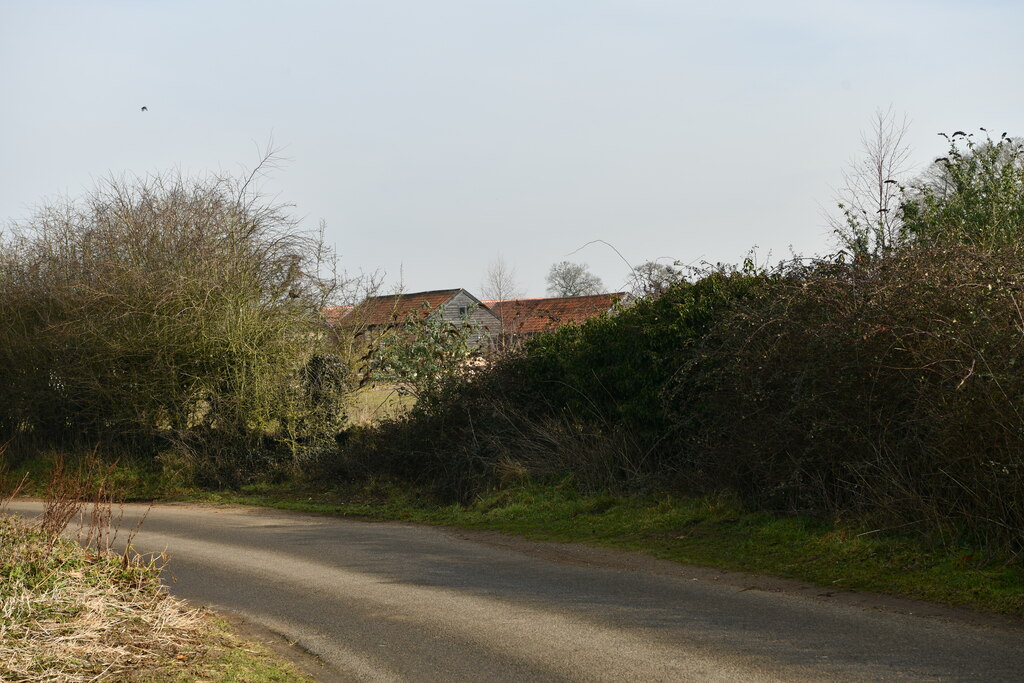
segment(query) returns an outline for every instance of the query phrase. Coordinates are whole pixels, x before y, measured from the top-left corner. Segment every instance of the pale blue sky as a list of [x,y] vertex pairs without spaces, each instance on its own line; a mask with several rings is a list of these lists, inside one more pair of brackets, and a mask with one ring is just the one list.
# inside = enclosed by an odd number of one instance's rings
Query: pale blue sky
[[[1024,40],[1024,2],[697,2],[642,0],[235,2],[75,2],[0,0],[0,220],[23,218],[48,195],[85,193],[97,177],[164,170],[235,172],[257,160],[256,146],[273,137],[288,159],[263,186],[313,227],[323,218],[348,270],[384,268],[394,281],[402,269],[407,290],[459,287],[478,293],[487,263],[501,252],[530,295],[543,295],[547,268],[591,239],[612,242],[633,264],[656,257],[738,262],[753,244],[775,255],[825,253],[831,242],[821,214],[876,107],[892,107],[910,118],[915,161],[921,166],[945,150],[937,132],[985,127],[1024,136]],[[569,259],[588,262],[613,290],[625,282],[627,267],[606,246],[592,245]]]

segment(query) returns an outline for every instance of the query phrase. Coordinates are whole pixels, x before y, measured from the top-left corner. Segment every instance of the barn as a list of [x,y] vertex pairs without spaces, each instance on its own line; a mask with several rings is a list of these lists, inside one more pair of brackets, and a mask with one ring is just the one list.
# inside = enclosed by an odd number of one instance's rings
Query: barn
[[501,324],[497,316],[477,298],[464,289],[460,288],[369,297],[354,307],[333,307],[325,310],[325,316],[335,324],[359,329],[361,333],[378,334],[386,330],[429,319],[439,319],[457,326],[472,324],[477,329],[468,341],[477,348],[489,347],[491,338],[499,332]]

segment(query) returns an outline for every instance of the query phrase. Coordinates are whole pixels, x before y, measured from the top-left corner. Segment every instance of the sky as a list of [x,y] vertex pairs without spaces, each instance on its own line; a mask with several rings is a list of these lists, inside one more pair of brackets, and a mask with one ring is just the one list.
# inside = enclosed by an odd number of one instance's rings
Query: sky
[[824,216],[877,108],[908,117],[913,161],[919,170],[947,149],[938,132],[981,127],[1023,136],[1024,3],[1007,0],[692,2],[684,0],[395,0],[143,2],[0,0],[0,224],[26,219],[50,198],[83,196],[103,177],[173,171],[195,174],[246,174],[272,144],[280,159],[259,187],[271,201],[285,203],[309,230],[322,221],[346,271],[385,272],[387,286],[413,291],[462,287],[479,296],[488,264],[500,257],[512,268],[525,295],[544,296],[547,269],[563,259],[587,264],[611,292],[624,288],[631,266],[652,259],[686,264],[741,262],[753,247],[760,263],[837,250]]

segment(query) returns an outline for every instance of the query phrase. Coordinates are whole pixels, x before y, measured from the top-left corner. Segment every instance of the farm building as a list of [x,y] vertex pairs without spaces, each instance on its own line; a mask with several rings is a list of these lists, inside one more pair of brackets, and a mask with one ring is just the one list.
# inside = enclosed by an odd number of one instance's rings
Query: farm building
[[566,324],[579,324],[594,317],[613,312],[617,306],[627,305],[632,297],[626,292],[569,297],[533,298],[481,301],[462,288],[370,297],[355,306],[325,306],[324,316],[329,323],[342,327],[351,327],[372,335],[404,325],[411,321],[420,321],[436,316],[455,325],[461,325],[469,321],[479,330],[469,341],[476,347],[507,348],[511,344],[539,333],[552,331]]
[[324,310],[325,318],[338,325],[357,328],[371,334],[406,324],[413,321],[420,321],[435,317],[459,326],[468,322],[475,325],[479,331],[468,340],[475,346],[487,346],[500,327],[500,322],[495,314],[475,297],[462,288],[370,297],[353,307],[329,307]]
[[497,315],[500,321],[500,335],[503,343],[530,337],[541,332],[552,331],[566,324],[578,324],[594,317],[612,312],[617,305],[629,304],[630,295],[624,292],[570,297],[535,298],[500,300],[483,300],[483,304]]

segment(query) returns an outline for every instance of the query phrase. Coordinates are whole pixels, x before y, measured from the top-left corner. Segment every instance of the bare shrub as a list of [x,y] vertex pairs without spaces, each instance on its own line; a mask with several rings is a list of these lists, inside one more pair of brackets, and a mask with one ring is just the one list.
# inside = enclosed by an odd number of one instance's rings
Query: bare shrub
[[11,501],[16,498],[25,486],[28,480],[28,473],[23,474],[21,478],[16,480],[11,475],[8,462],[5,456],[10,443],[0,444],[0,515],[5,514]]
[[[234,460],[249,468],[297,456],[316,433],[334,430],[341,403],[325,406],[324,392],[303,383],[311,360],[340,352],[320,312],[340,284],[319,232],[302,231],[283,206],[267,203],[252,188],[252,177],[239,179],[221,177],[193,178],[169,174],[103,181],[85,198],[51,202],[0,242],[0,374],[6,401],[0,408],[0,432],[61,445],[104,442],[130,443],[153,454],[171,445],[206,462],[201,448],[226,455],[206,473],[212,480],[237,481],[240,470]],[[281,447],[265,448],[268,435]]]

